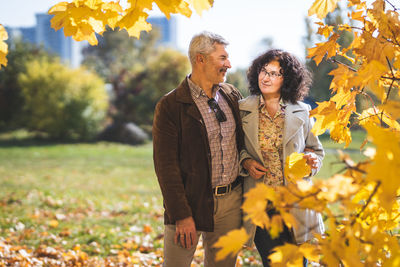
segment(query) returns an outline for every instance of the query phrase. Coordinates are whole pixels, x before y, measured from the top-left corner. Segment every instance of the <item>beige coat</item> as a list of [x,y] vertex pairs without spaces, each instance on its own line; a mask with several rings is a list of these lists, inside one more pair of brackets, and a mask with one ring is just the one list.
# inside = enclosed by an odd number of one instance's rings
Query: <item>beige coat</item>
[[[321,144],[317,137],[312,134],[311,130],[313,122],[309,117],[310,106],[302,102],[295,104],[286,103],[285,118],[283,138],[283,165],[284,167],[286,157],[294,152],[303,153],[306,147],[314,150],[314,152],[305,152],[317,156],[318,162],[318,168],[311,171],[314,176],[319,170],[322,164],[322,160],[324,156],[324,152]],[[247,158],[251,158],[263,164],[263,160],[258,141],[258,132],[259,114],[258,109],[260,96],[252,95],[240,101],[239,106],[245,137],[245,144],[246,150],[242,150],[240,157],[240,162]],[[294,234],[297,243],[304,243],[312,238],[312,232],[320,233],[324,233],[324,225],[320,214],[310,209],[305,209],[293,208],[291,212],[297,220],[297,227],[294,228]],[[241,169],[241,175],[245,177],[244,182],[244,194],[258,183],[263,181],[263,179],[255,179],[250,176],[245,169]],[[252,246],[254,238],[256,226],[249,221],[245,221],[244,226],[251,237],[246,245]]]

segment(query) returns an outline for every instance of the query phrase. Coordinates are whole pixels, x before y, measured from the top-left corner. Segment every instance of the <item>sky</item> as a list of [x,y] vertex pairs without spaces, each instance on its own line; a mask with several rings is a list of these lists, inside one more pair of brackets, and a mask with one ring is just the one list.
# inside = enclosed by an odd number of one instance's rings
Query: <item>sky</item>
[[[214,5],[210,10],[203,12],[201,17],[195,13],[189,19],[181,15],[176,16],[178,23],[177,30],[178,40],[177,38],[178,47],[182,52],[187,53],[189,42],[193,35],[205,30],[220,34],[230,43],[227,49],[233,69],[240,68],[247,68],[255,57],[265,51],[266,47],[262,43],[263,38],[273,38],[273,47],[282,49],[295,54],[300,60],[304,61],[305,50],[302,39],[305,35],[305,24],[304,20],[309,8],[314,0],[214,0]],[[33,26],[35,22],[35,13],[47,12],[50,7],[63,0],[0,0],[0,24],[8,26]],[[149,16],[157,16],[162,13],[156,10],[151,12]]]

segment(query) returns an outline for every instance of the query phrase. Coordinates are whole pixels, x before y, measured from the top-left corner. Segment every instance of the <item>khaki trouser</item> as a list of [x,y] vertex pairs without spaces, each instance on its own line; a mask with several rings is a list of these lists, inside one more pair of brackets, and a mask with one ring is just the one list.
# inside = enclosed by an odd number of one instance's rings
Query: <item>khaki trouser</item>
[[[230,267],[235,266],[237,255],[231,256],[223,260],[216,262],[214,257],[219,249],[213,247],[213,244],[222,236],[234,229],[237,229],[241,227],[241,214],[242,192],[242,185],[238,185],[234,190],[227,194],[222,196],[214,196],[214,232],[197,232],[197,242],[201,234],[203,239],[204,251],[205,252],[204,267]],[[164,240],[164,267],[182,267],[191,266],[197,243],[190,249],[186,249],[174,243],[175,229],[175,225],[165,225]]]

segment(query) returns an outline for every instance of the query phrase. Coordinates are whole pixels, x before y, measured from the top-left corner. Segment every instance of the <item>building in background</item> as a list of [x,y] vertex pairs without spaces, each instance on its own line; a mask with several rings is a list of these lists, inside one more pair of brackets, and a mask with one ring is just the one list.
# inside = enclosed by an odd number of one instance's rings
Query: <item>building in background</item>
[[[72,37],[65,37],[63,29],[56,31],[52,28],[50,22],[52,15],[43,13],[39,14],[36,14],[36,25],[32,27],[6,27],[11,42],[17,39],[43,46],[47,51],[59,55],[63,62],[69,64],[73,67],[79,66],[83,58],[82,53],[82,49],[89,44],[86,41],[78,42],[72,39]],[[169,20],[164,17],[150,17],[146,20],[152,24],[153,28],[158,28],[160,32],[160,39],[159,44],[173,48],[177,48],[177,23],[175,17],[171,17]]]
[[160,33],[160,37],[159,44],[165,46],[166,46],[177,49],[177,21],[175,17],[171,16],[169,20],[165,17],[150,17],[146,20],[152,25],[153,28],[158,28]]

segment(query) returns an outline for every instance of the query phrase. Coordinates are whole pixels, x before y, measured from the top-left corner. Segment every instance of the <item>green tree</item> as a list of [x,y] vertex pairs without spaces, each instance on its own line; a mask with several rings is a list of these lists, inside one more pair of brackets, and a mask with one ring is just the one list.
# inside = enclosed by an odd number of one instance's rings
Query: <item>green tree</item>
[[47,53],[43,48],[35,46],[35,45],[18,40],[10,44],[8,56],[8,67],[0,69],[0,130],[11,130],[23,127],[21,115],[24,104],[24,99],[21,94],[21,87],[18,82],[18,75],[22,73],[26,72],[26,62],[36,58],[36,59],[45,58],[49,60],[55,59],[55,56]]
[[26,72],[18,74],[18,82],[22,89],[21,93],[24,100],[24,106],[23,110],[24,114],[25,124],[28,130],[46,133],[49,137],[59,139],[89,139],[94,137],[103,126],[108,100],[105,90],[103,80],[95,74],[90,72],[83,68],[77,69],[70,69],[56,61],[51,61],[43,58],[41,59],[34,59],[26,62]]
[[109,30],[102,35],[104,36],[99,38],[99,46],[88,47],[84,52],[84,65],[95,70],[111,85],[112,91],[112,98],[109,113],[114,124],[124,124],[129,122],[133,122],[145,127],[151,125],[155,106],[158,100],[166,93],[176,87],[189,71],[189,63],[185,55],[179,52],[161,47],[157,43],[159,34],[156,29],[149,34],[143,34],[140,40],[133,39],[129,37],[126,31]]
[[246,75],[246,69],[243,69],[239,68],[232,72],[228,72],[226,80],[226,82],[231,84],[235,86],[241,93],[243,96],[247,96],[249,95],[248,86]]

